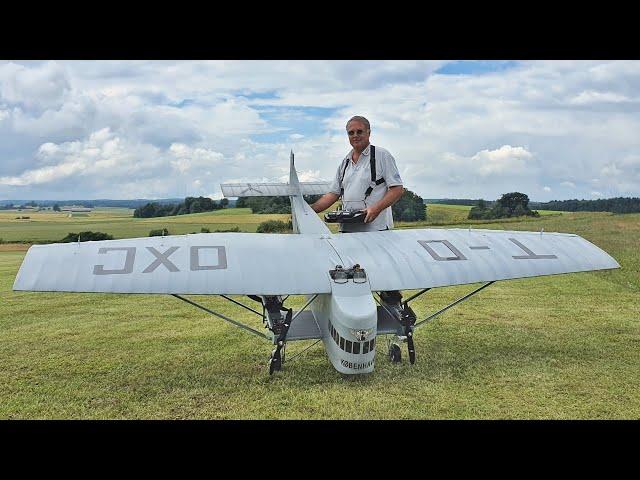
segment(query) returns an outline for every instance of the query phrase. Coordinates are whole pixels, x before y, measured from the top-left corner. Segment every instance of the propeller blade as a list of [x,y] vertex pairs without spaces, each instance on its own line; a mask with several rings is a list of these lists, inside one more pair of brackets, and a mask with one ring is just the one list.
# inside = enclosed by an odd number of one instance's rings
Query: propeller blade
[[404,307],[402,311],[402,323],[405,328],[405,335],[407,338],[407,344],[409,356],[410,363],[414,364],[416,359],[412,328],[411,327],[415,324],[416,318],[415,312],[411,308],[408,304],[404,304]]
[[411,364],[414,364],[416,359],[413,338],[413,334],[410,329],[409,327],[406,327],[407,344],[408,348],[409,358]]

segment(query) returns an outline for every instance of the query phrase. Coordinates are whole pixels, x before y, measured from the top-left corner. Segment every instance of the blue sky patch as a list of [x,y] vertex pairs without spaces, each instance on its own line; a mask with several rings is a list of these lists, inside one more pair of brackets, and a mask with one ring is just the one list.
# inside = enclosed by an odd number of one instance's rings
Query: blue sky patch
[[493,60],[489,61],[464,60],[448,63],[439,69],[434,73],[448,75],[461,75],[480,74],[496,72],[507,70],[517,66],[519,62],[510,60],[506,61],[497,61]]
[[257,134],[251,135],[252,140],[263,143],[291,142],[290,135],[297,134],[307,137],[316,135],[324,129],[323,120],[331,115],[339,109],[337,108],[307,107],[296,107],[288,106],[284,107],[274,106],[254,106],[253,108],[259,112],[261,118],[268,123],[270,127],[279,130],[271,133]]
[[233,96],[240,96],[250,100],[259,99],[274,99],[279,98],[278,94],[277,94],[276,90],[265,91],[261,92],[257,92],[246,90],[233,92],[232,93]]
[[182,101],[174,103],[171,103],[170,106],[178,108],[183,108],[191,105],[195,103],[195,100],[191,99],[183,99]]

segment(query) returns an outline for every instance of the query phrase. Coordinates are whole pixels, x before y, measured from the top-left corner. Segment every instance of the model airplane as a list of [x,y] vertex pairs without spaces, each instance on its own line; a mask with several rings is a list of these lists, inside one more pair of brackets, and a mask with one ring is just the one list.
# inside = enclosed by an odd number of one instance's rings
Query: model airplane
[[[304,200],[303,195],[322,194],[329,188],[326,182],[299,182],[291,153],[289,184],[222,184],[223,194],[228,197],[268,195],[290,197],[294,234],[211,233],[31,246],[15,279],[14,290],[34,291],[169,294],[272,342],[275,346],[269,361],[269,373],[282,369],[286,341],[322,339],[329,359],[336,370],[345,374],[369,373],[374,369],[377,335],[392,335],[388,353],[392,361],[401,361],[400,343],[407,343],[410,363],[415,363],[414,329],[499,280],[616,268],[619,264],[604,251],[577,235],[556,233],[459,229],[413,229],[343,234],[333,234]],[[419,322],[408,303],[433,287],[487,282],[465,296]],[[185,294],[218,295],[261,316],[270,336],[187,299]],[[299,312],[285,306],[288,295],[306,295],[306,303]],[[244,294],[262,305],[262,313],[227,296]],[[404,301],[383,293],[398,290],[421,290]]]

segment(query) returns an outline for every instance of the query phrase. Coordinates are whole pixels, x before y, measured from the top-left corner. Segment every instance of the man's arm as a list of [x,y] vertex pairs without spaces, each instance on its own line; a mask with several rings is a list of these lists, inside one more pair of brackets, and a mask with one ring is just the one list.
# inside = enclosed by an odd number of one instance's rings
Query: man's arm
[[379,214],[386,208],[391,206],[397,202],[402,196],[404,192],[404,189],[402,185],[396,185],[389,188],[384,197],[380,201],[366,209],[365,223],[369,223],[376,219]]
[[319,199],[314,203],[310,205],[313,210],[317,213],[324,211],[332,205],[339,199],[339,195],[331,192],[325,194]]

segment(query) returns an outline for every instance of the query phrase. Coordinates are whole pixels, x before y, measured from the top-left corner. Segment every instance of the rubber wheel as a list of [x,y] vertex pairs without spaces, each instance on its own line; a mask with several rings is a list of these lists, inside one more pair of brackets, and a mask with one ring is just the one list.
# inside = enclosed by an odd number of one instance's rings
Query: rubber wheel
[[398,344],[391,344],[389,352],[389,357],[392,363],[397,363],[401,362],[401,350]]

